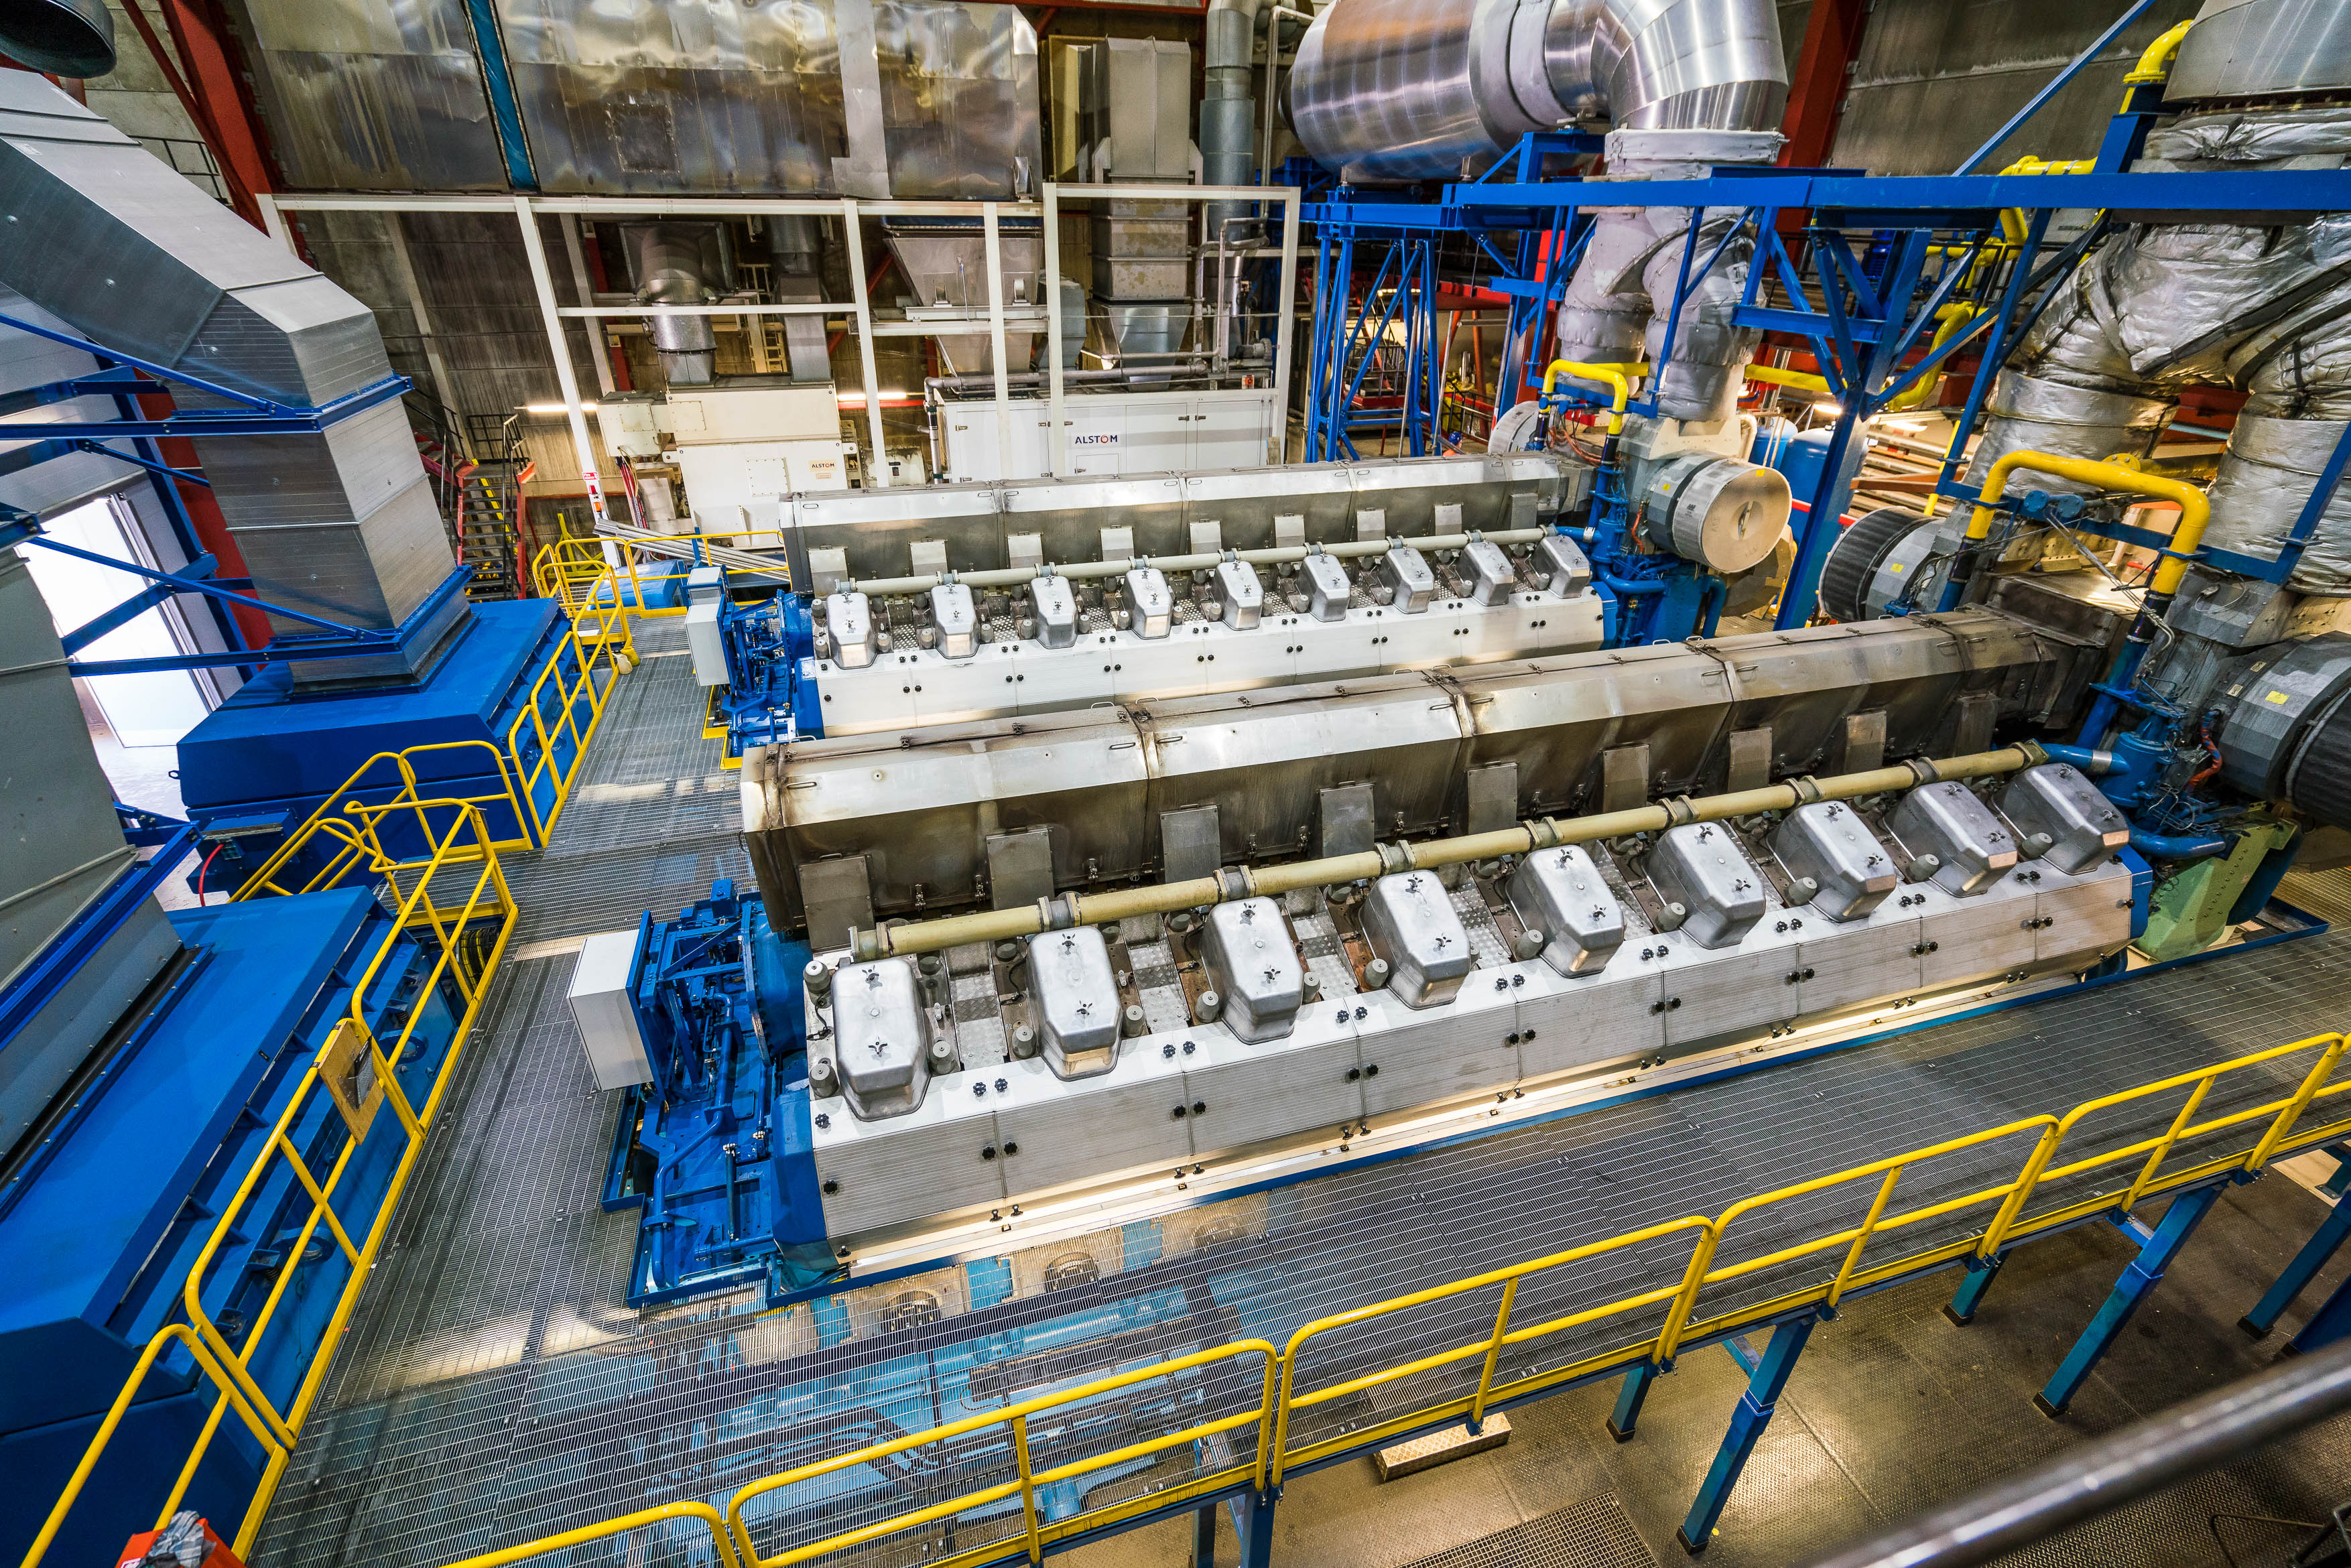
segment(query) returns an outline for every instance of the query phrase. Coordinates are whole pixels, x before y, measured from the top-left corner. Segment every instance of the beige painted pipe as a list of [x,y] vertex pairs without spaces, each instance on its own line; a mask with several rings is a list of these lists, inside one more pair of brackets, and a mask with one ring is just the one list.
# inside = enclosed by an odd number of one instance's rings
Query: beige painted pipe
[[1725,821],[1823,800],[1853,799],[1908,789],[1920,784],[1999,776],[2048,760],[2037,745],[2027,743],[1946,759],[1921,760],[1821,779],[1805,779],[1698,800],[1684,799],[1570,820],[1532,819],[1510,829],[1423,841],[1382,845],[1372,852],[1254,868],[1235,868],[1204,878],[1093,894],[1070,893],[1032,905],[852,932],[851,951],[857,961],[940,951],[972,943],[1014,939],[1046,930],[1196,909],[1224,901],[1369,880],[1386,874],[1488,860],[1568,844],[1593,842],[1693,822]]

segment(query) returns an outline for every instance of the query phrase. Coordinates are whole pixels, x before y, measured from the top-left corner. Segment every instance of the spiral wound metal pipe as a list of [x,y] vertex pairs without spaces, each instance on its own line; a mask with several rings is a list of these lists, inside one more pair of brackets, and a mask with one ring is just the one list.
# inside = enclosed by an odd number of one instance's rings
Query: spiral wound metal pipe
[[2021,770],[2048,759],[2037,745],[2028,743],[1940,760],[1917,759],[1903,764],[1820,779],[1803,779],[1696,800],[1682,799],[1567,821],[1535,819],[1508,829],[1425,841],[1384,844],[1360,853],[1253,868],[1225,868],[1212,876],[1099,894],[1069,893],[1031,905],[853,932],[850,947],[858,962],[939,951],[967,944],[1011,939],[1044,931],[1199,908],[1232,900],[1368,880],[1396,873],[1431,869],[1667,829],[1691,822],[1727,821],[1824,800],[1857,799],[1936,782],[1991,777]]
[[1776,6],[1771,0],[1338,0],[1320,13],[1299,47],[1289,90],[1294,129],[1313,157],[1353,183],[1458,176],[1465,164],[1496,160],[1525,133],[1580,121],[1643,130],[1772,131],[1779,125],[1789,89]]

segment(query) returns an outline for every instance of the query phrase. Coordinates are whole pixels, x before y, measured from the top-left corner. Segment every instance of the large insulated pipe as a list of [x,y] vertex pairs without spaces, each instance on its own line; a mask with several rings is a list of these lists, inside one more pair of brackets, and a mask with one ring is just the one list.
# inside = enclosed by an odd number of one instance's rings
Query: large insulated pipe
[[2038,746],[2027,743],[1939,760],[1924,759],[1822,779],[1804,779],[1697,800],[1685,798],[1571,820],[1538,819],[1501,830],[1430,841],[1385,843],[1364,852],[1252,868],[1227,868],[1208,877],[1097,894],[1071,892],[1028,905],[916,923],[899,923],[852,933],[852,952],[858,961],[938,951],[976,942],[1012,939],[1045,930],[1188,910],[1227,901],[1374,879],[1393,873],[1468,863],[1563,845],[1596,842],[1701,821],[1722,821],[1829,800],[1844,800],[1907,789],[1926,783],[1997,777],[2048,760]]
[[[712,281],[725,271],[723,226],[705,223],[658,222],[624,227],[639,303],[697,308],[714,301],[721,291]],[[715,381],[715,341],[713,319],[705,315],[656,315],[651,319],[651,334],[669,385],[709,385]]]
[[1353,183],[1458,177],[1465,166],[1491,162],[1526,133],[1580,120],[1642,130],[1777,131],[1789,88],[1774,0],[1339,0],[1319,14],[1299,47],[1289,89],[1292,124],[1310,153]]
[[[26,71],[0,71],[0,280],[98,343],[293,408],[325,406],[393,376],[373,312],[42,78]],[[455,570],[452,550],[399,401],[392,398],[319,432],[196,440],[197,456],[261,598],[370,630],[398,628]],[[463,595],[449,594],[398,653],[295,663],[294,679],[308,685],[407,679],[430,660],[467,612]],[[181,409],[232,407],[228,400],[183,386],[173,391]],[[281,620],[282,633],[308,636],[315,627]]]

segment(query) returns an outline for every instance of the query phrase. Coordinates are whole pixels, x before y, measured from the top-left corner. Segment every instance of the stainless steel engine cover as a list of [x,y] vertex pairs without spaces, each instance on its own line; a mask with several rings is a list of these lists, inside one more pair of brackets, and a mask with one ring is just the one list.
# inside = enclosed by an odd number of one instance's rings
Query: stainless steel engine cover
[[1223,607],[1222,622],[1234,630],[1249,630],[1259,625],[1262,614],[1263,598],[1262,586],[1253,568],[1241,562],[1229,560],[1218,563],[1215,572],[1216,591]]
[[1516,572],[1506,552],[1489,540],[1475,539],[1462,552],[1462,563],[1470,584],[1469,596],[1472,602],[1481,606],[1492,605],[1507,598],[1519,585]]
[[2065,763],[2049,763],[2024,770],[2011,778],[2000,797],[2000,809],[2021,841],[2043,832],[2053,841],[2042,859],[2056,870],[2074,874],[2128,844],[2129,821],[2085,775]]
[[905,1114],[920,1107],[930,1079],[931,1027],[912,959],[890,958],[840,967],[833,979],[834,1060],[842,1092],[858,1115],[869,1120]]
[[1699,946],[1711,949],[1735,946],[1765,914],[1764,878],[1749,860],[1729,827],[1712,823],[1689,823],[1666,831],[1648,857],[1646,868],[1650,880],[1666,901],[1683,904],[1687,913],[1680,930]]
[[1039,643],[1047,649],[1065,649],[1074,646],[1080,627],[1080,612],[1073,587],[1068,579],[1057,575],[1035,579],[1030,585],[1030,595],[1037,622]]
[[1426,612],[1437,589],[1434,574],[1422,552],[1406,545],[1395,545],[1383,554],[1377,570],[1379,580],[1392,592],[1391,608],[1404,613]]
[[1341,562],[1334,557],[1317,552],[1309,554],[1300,564],[1309,590],[1310,613],[1316,621],[1337,622],[1344,619],[1353,592],[1353,586]]
[[1820,801],[1798,807],[1784,818],[1770,840],[1771,850],[1793,878],[1810,878],[1819,885],[1811,905],[1830,919],[1842,921],[1865,919],[1900,883],[1899,868],[1889,852],[1850,806],[1836,801]]
[[1523,857],[1506,885],[1509,901],[1524,927],[1543,935],[1542,956],[1562,975],[1594,975],[1605,967],[1625,938],[1623,910],[1585,849],[1578,845],[1537,851]]
[[1173,621],[1173,600],[1164,574],[1157,568],[1139,567],[1126,572],[1124,579],[1126,602],[1130,617],[1129,629],[1137,636],[1146,640],[1158,640],[1171,635]]
[[1105,938],[1098,927],[1082,926],[1072,929],[1035,934],[1028,939],[1031,1009],[1041,1054],[1057,1077],[1069,1081],[1108,1071],[1114,1063],[1123,1007]]
[[1223,1002],[1223,1021],[1238,1040],[1253,1045],[1290,1035],[1303,997],[1303,969],[1277,904],[1271,898],[1259,897],[1215,904],[1204,921],[1200,945],[1202,963]]
[[1592,570],[1588,559],[1575,542],[1563,535],[1551,533],[1537,540],[1536,559],[1544,575],[1546,591],[1564,595],[1581,592],[1592,581]]
[[845,669],[865,668],[874,664],[879,649],[879,629],[872,615],[868,596],[861,592],[830,594],[825,602],[831,661]]
[[974,656],[977,646],[977,618],[970,588],[959,582],[940,584],[930,591],[929,600],[937,637],[936,650],[945,657],[957,660]]
[[1932,879],[1936,885],[1955,895],[1965,896],[1982,890],[2018,862],[2018,839],[1965,784],[1954,781],[1919,786],[1907,793],[1888,815],[1888,824],[1912,855],[1934,854],[1941,862]]
[[1364,936],[1374,954],[1391,967],[1389,988],[1408,1007],[1424,1009],[1452,999],[1473,966],[1468,935],[1439,877],[1433,872],[1406,872],[1378,878],[1370,887],[1361,916]]

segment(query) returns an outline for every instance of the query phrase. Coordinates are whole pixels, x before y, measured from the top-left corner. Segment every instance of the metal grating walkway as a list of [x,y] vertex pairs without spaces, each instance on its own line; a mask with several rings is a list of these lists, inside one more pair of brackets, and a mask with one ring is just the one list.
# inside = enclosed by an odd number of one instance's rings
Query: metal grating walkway
[[[512,962],[287,1475],[256,1556],[267,1568],[434,1565],[670,1500],[723,1497],[755,1478],[1092,1375],[1252,1334],[1280,1341],[1313,1318],[1675,1217],[1718,1213],[1738,1197],[2325,1030],[2351,1016],[2351,933],[2286,945],[1804,1061],[1408,1156],[1046,1252],[1092,1251],[1100,1278],[1045,1296],[1040,1257],[1012,1257],[1013,1300],[961,1313],[956,1281],[935,1276],[850,1292],[845,1341],[808,1306],[763,1314],[745,1297],[640,1313],[622,1304],[636,1216],[601,1214],[597,1196],[619,1097],[595,1092],[568,1019],[568,955]],[[710,874],[747,875],[694,685],[669,624],[640,628],[646,664],[624,681],[549,852],[514,869],[528,944],[622,925],[702,896]],[[1474,1296],[1374,1334],[1338,1336],[1302,1368],[1301,1385],[1483,1334],[1493,1300]],[[800,1499],[834,1529],[920,1506],[1010,1473],[982,1454]],[[1521,1322],[1677,1277],[1683,1250],[1660,1245],[1613,1255],[1571,1280],[1549,1277],[1520,1291]],[[1094,1453],[1194,1417],[1192,1398],[1249,1404],[1208,1380],[1183,1389],[1147,1385],[1076,1444]],[[1299,1439],[1344,1429],[1451,1392],[1453,1374],[1437,1373],[1321,1409]],[[951,1308],[942,1321],[891,1333],[872,1328],[880,1309],[914,1285],[932,1288]],[[1910,1202],[2012,1172],[2022,1145],[1904,1187]],[[1759,1250],[1792,1224],[1817,1229],[1866,1199],[1841,1192],[1796,1207],[1748,1239]],[[680,1539],[587,1550],[573,1561],[689,1561]],[[1527,1346],[1506,1367],[1549,1364],[1583,1343]],[[915,1561],[924,1542],[885,1538],[870,1561]],[[959,1545],[1010,1532],[1002,1518],[967,1523]],[[754,1519],[761,1549],[778,1550],[786,1521]],[[1741,1298],[1786,1288],[1786,1270],[1750,1281]],[[2168,1101],[2133,1113],[2158,1129],[2178,1107]]]

